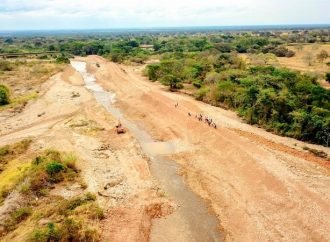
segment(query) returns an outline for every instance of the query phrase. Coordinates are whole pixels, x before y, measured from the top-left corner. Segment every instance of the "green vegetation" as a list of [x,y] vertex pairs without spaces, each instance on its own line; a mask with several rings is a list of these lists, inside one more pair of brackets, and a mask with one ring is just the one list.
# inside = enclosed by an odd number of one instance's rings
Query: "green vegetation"
[[207,51],[199,53],[176,53],[163,55],[160,63],[148,66],[146,73],[152,81],[158,80],[172,89],[182,85],[182,83],[191,84],[195,87],[195,97],[211,104],[234,109],[250,124],[256,124],[276,133],[327,146],[328,134],[330,130],[330,91],[321,87],[314,77],[285,69],[276,68],[271,66],[256,66],[246,67],[241,59],[234,53],[224,53],[213,51]]
[[0,61],[0,72],[9,71],[13,70],[13,66],[12,65],[9,61],[1,60]]
[[31,192],[39,196],[43,196],[52,185],[64,181],[72,181],[76,178],[77,171],[74,164],[74,160],[70,160],[69,164],[66,160],[66,157],[57,151],[49,149],[43,155],[35,157],[33,161],[29,176],[31,177],[29,185]]
[[10,93],[9,89],[6,85],[0,84],[0,106],[6,105],[10,103]]
[[54,208],[50,209],[46,208],[46,212],[41,216],[51,218],[57,218],[57,222],[51,222],[44,226],[39,226],[30,233],[29,240],[39,242],[39,241],[46,242],[51,240],[56,241],[99,241],[100,237],[97,226],[88,225],[88,222],[99,221],[104,218],[103,212],[95,202],[96,199],[94,195],[88,193],[83,196],[74,198],[60,202],[58,200],[58,205],[53,204]]
[[[62,153],[53,149],[48,149],[33,158],[31,162],[8,161],[8,167],[0,175],[0,184],[7,188],[10,180],[5,178],[15,170],[14,176],[17,177],[19,172],[19,179],[16,179],[14,183],[10,183],[10,189],[6,190],[7,194],[13,191],[20,194],[22,202],[18,207],[11,211],[7,217],[3,222],[3,230],[1,236],[11,235],[10,237],[18,235],[24,236],[26,241],[100,241],[99,225],[99,221],[105,217],[103,211],[97,204],[96,198],[95,194],[87,193],[66,199],[59,196],[50,195],[49,191],[57,186],[64,185],[68,186],[76,182],[80,183],[78,170],[75,164],[77,157],[71,153]],[[0,149],[1,158],[6,161],[15,158],[25,153],[31,141],[24,140],[15,144],[2,147]],[[17,164],[25,164],[24,168],[17,169]],[[49,222],[47,224],[38,222],[42,219]]]
[[326,81],[330,83],[330,73],[326,73]]
[[28,139],[24,139],[24,140],[18,142],[11,145],[7,145],[0,147],[0,172],[3,170],[5,165],[10,161],[25,153],[29,147],[32,141],[33,140]]
[[[236,110],[248,123],[258,125],[278,134],[293,137],[301,140],[328,146],[330,123],[329,91],[321,87],[313,76],[270,66],[276,66],[277,57],[293,57],[295,53],[301,52],[306,44],[313,44],[313,51],[317,51],[317,59],[321,62],[326,62],[329,54],[324,50],[318,50],[318,43],[330,42],[329,29],[314,29],[235,31],[211,31],[191,32],[187,31],[136,33],[97,33],[85,35],[65,36],[66,35],[40,37],[30,36],[24,36],[12,38],[0,38],[0,53],[43,53],[38,56],[44,63],[48,60],[59,63],[68,63],[71,56],[100,55],[115,62],[135,63],[144,64],[149,58],[160,60],[160,63],[149,64],[145,72],[151,81],[158,81],[167,86],[171,91],[186,88],[199,100],[215,105]],[[52,162],[48,168],[47,176],[52,176],[56,181],[66,169],[56,172],[61,166]],[[0,61],[0,72],[9,73],[17,67],[7,61]],[[304,56],[304,60],[311,66],[316,58],[310,52]],[[26,103],[27,101],[20,102],[11,97],[11,103]],[[42,75],[36,70],[33,75]],[[328,74],[325,79],[329,82],[330,78]],[[291,50],[288,46],[293,46],[295,51]],[[246,52],[250,61],[246,60]]]
[[21,207],[17,209],[10,214],[10,218],[5,221],[5,224],[4,229],[7,231],[11,231],[15,229],[19,223],[20,223],[27,219],[32,213],[32,208],[30,207]]
[[56,63],[59,64],[69,64],[70,62],[69,58],[63,55],[60,56],[56,58]]

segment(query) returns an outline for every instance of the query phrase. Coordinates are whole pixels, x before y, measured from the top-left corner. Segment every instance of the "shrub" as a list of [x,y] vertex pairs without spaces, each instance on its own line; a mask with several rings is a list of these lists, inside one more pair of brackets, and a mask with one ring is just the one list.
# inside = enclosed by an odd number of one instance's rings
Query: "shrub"
[[54,161],[52,162],[48,164],[47,164],[46,168],[46,172],[50,175],[52,176],[64,170],[65,169],[64,165],[56,161]]
[[330,83],[330,72],[328,73],[326,73],[326,81]]
[[31,207],[22,207],[14,211],[11,215],[12,218],[18,223],[24,220],[31,215],[32,211]]
[[81,241],[80,238],[81,237],[79,231],[81,230],[82,226],[80,222],[76,221],[73,219],[66,219],[62,225],[60,229],[61,229],[61,240],[64,241]]
[[39,195],[41,195],[40,192],[43,189],[48,186],[48,174],[43,171],[39,171],[32,175],[30,182],[30,186],[31,190],[35,192]]
[[78,168],[76,167],[76,163],[75,163],[77,159],[76,155],[72,153],[68,153],[70,154],[65,154],[63,158],[62,159],[65,166],[71,169],[76,172],[78,172]]
[[149,80],[156,81],[160,76],[160,65],[158,64],[151,64],[147,66],[147,73]]
[[0,84],[0,106],[6,105],[10,103],[10,95],[9,88],[6,86],[2,84]]
[[207,88],[200,88],[195,94],[196,101],[197,100],[201,100],[199,101],[203,100],[207,93],[208,93],[209,89]]
[[13,70],[13,67],[9,61],[1,60],[0,61],[0,71],[9,71]]
[[57,57],[56,59],[56,63],[59,64],[69,64],[70,62],[69,58],[66,57],[62,55],[62,56]]
[[193,84],[194,87],[198,88],[198,89],[202,87],[202,83],[199,79],[198,81],[194,81]]
[[55,242],[56,241],[60,241],[61,237],[60,231],[59,230],[57,226],[53,223],[48,223],[47,227],[46,228],[38,229],[32,232],[29,241],[38,242],[46,242],[51,241]]
[[6,146],[0,147],[0,156],[5,156],[9,154],[10,150],[10,149],[9,145],[4,145]]
[[[62,172],[63,171],[67,168],[61,163],[57,161],[52,161],[46,165],[45,170],[47,172],[48,176],[48,181],[52,183],[56,183],[60,182],[64,180],[64,176]],[[69,179],[72,180],[74,179]]]
[[95,195],[91,193],[88,193],[84,195],[86,196],[80,197],[79,197],[64,201],[62,205],[61,203],[61,213],[65,214],[68,210],[72,210],[71,211],[84,204],[95,201],[96,200],[96,196]]
[[50,159],[50,160],[54,160],[58,161],[62,160],[61,153],[59,151],[52,149],[47,149],[45,152],[46,157]]
[[77,176],[78,170],[75,165],[76,156],[71,153],[62,155],[61,153],[57,151],[52,149],[48,149],[41,155],[35,157],[32,162],[32,168],[30,172],[30,187],[32,191],[36,194],[40,196],[44,195],[52,184],[58,183],[64,180],[70,181],[74,181]]

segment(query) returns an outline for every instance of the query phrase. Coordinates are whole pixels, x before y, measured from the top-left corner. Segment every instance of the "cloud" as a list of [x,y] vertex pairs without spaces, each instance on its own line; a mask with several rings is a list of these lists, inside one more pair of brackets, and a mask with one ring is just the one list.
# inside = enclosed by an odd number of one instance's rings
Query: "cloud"
[[144,27],[161,26],[218,25],[272,24],[295,23],[330,23],[330,16],[327,12],[330,8],[330,4],[329,0],[265,0],[261,1],[255,0],[182,0],[178,1],[168,0],[138,0],[63,0],[0,0],[0,29],[47,29],[82,28]]

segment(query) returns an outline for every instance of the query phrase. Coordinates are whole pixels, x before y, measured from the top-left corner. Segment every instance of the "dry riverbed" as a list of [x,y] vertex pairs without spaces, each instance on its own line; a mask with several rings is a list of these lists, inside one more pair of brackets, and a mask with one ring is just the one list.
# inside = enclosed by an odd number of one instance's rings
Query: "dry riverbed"
[[[0,113],[0,146],[11,144],[27,138],[32,140],[25,157],[51,148],[78,155],[77,164],[83,184],[60,185],[51,190],[51,194],[67,199],[88,192],[95,194],[98,205],[104,210],[105,217],[98,225],[101,241],[312,241],[329,241],[330,192],[329,161],[311,154],[305,148],[320,150],[330,155],[329,148],[306,144],[292,139],[276,136],[261,129],[244,124],[234,113],[204,104],[184,95],[168,92],[165,87],[147,81],[141,74],[141,68],[114,64],[96,56],[74,59],[81,62],[76,68],[69,66],[40,86],[38,99],[28,102],[21,112],[15,113],[5,110]],[[194,118],[195,113],[202,113],[212,117],[219,126],[216,130]],[[3,241],[25,240],[27,235],[22,228],[3,236]],[[115,128],[119,118],[127,132],[118,136]],[[17,198],[14,188],[3,204],[9,204]],[[0,217],[8,215],[0,206]],[[82,68],[81,63],[87,63],[87,69]],[[178,101],[179,107],[173,107]]]

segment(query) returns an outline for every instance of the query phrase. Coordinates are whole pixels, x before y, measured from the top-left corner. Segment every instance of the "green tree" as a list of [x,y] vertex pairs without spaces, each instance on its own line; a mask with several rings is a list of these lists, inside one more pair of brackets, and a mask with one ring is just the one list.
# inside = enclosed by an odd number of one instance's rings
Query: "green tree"
[[158,64],[149,64],[147,68],[147,72],[149,80],[156,81],[160,76],[160,65]]
[[177,77],[173,75],[169,74],[170,75],[167,75],[161,78],[161,83],[164,85],[169,86],[172,91],[181,87],[179,84],[180,84],[181,80]]

